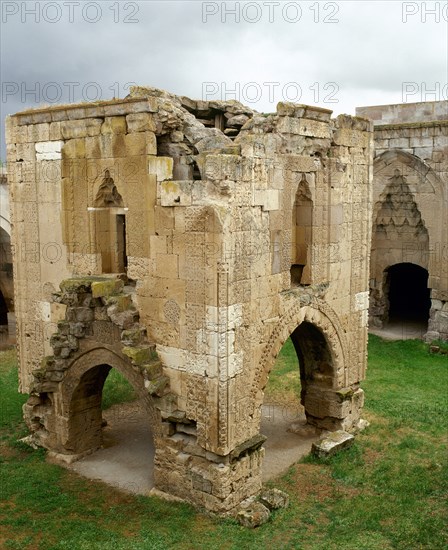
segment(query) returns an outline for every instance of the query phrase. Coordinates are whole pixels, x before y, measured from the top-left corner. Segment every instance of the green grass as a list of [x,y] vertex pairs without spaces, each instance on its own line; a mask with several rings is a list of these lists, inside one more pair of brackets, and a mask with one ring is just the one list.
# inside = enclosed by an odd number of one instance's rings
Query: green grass
[[300,378],[299,365],[296,353],[292,342],[289,338],[282,348],[278,356],[275,367],[270,374],[268,383],[265,390],[266,400],[278,402],[291,402],[300,400],[300,387],[301,389]]
[[132,386],[124,376],[120,372],[112,368],[107,377],[103,388],[102,401],[102,409],[105,410],[116,404],[136,400],[136,393]]
[[[155,498],[129,496],[103,484],[90,481],[62,468],[45,462],[45,453],[27,448],[15,440],[26,432],[21,419],[21,406],[26,398],[16,393],[17,377],[14,355],[11,351],[0,353],[0,388],[2,399],[0,430],[0,548],[57,550],[62,549],[166,549],[249,550],[253,549],[344,550],[441,550],[448,546],[447,515],[448,477],[447,473],[448,361],[446,356],[428,353],[427,346],[418,341],[385,342],[376,337],[370,337],[368,378],[363,384],[366,394],[365,416],[372,425],[359,436],[352,448],[328,460],[318,460],[308,457],[291,468],[273,484],[289,493],[291,501],[289,508],[275,513],[269,523],[253,531],[242,528],[233,521],[204,516],[185,504],[164,502]],[[285,391],[296,397],[298,389],[297,362],[290,344],[286,344],[269,382],[270,395],[279,395]],[[118,380],[119,390],[111,391],[110,403],[130,398],[129,390]]]

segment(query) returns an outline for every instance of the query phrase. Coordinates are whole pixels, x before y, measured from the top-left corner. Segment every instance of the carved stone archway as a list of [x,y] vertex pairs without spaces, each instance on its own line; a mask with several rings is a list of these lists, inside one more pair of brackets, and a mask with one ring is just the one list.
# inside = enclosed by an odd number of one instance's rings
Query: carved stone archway
[[316,298],[310,299],[306,294],[287,310],[273,329],[264,350],[257,374],[254,379],[253,390],[257,396],[256,401],[260,405],[263,399],[263,392],[280,350],[288,338],[292,338],[300,362],[302,388],[301,401],[304,406],[308,422],[320,428],[333,430],[338,429],[354,429],[353,419],[359,420],[359,411],[363,403],[363,393],[358,384],[349,386],[347,373],[348,369],[347,361],[349,356],[344,331],[334,311],[323,300]]
[[111,368],[119,370],[131,384],[145,405],[156,448],[162,433],[161,411],[164,406],[163,397],[169,393],[169,380],[162,372],[162,365],[153,345],[147,341],[145,329],[138,323],[138,314],[133,307],[130,296],[122,291],[122,282],[117,279],[82,278],[63,281],[61,285],[62,292],[56,296],[60,303],[68,306],[65,313],[65,319],[58,322],[58,331],[50,338],[54,355],[45,358],[40,370],[34,372],[34,382],[30,397],[24,408],[25,418],[32,434],[32,441],[56,454],[68,456],[71,461],[99,448],[102,442],[101,425],[101,401],[103,385]]
[[114,351],[103,346],[89,350],[75,358],[59,388],[58,392],[55,396],[55,409],[60,412],[55,420],[59,425],[58,433],[61,439],[61,443],[65,450],[78,455],[98,449],[102,443],[102,426],[101,403],[103,386],[109,372],[113,367],[117,370],[130,382],[140,399],[140,403],[144,406],[156,446],[161,433],[161,423],[160,412],[155,408],[154,404],[145,387],[145,380],[141,372],[134,369],[130,360],[121,356]]

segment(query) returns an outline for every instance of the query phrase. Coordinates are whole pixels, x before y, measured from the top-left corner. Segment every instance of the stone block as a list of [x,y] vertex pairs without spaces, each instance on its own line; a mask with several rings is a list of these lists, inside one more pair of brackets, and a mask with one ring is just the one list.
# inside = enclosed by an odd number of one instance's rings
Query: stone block
[[279,209],[280,205],[280,194],[278,190],[274,189],[262,190],[254,189],[254,205],[261,205],[264,211],[274,211]]
[[368,146],[369,140],[369,134],[364,132],[345,128],[336,130],[333,139],[336,145],[346,146],[351,147],[357,147],[364,148]]
[[124,116],[119,116],[115,117],[106,117],[101,127],[101,134],[125,134],[127,130],[126,119]]
[[279,102],[277,105],[277,113],[279,116],[283,116],[300,118],[304,115],[305,111],[305,107],[291,102]]
[[76,139],[66,140],[63,148],[65,157],[69,159],[83,159],[86,155],[86,142],[84,138],[80,138]]
[[89,137],[99,135],[101,132],[101,127],[103,123],[103,119],[99,119],[91,118],[93,119],[71,120],[66,120],[61,122],[61,132],[63,139],[71,139]]
[[[113,306],[115,312],[122,312],[134,306],[133,305],[132,298],[130,294],[119,294],[121,295],[107,297],[105,301],[105,305],[109,306]],[[97,289],[94,291],[92,288],[92,292],[102,292]]]
[[102,297],[107,297],[115,295],[121,292],[123,288],[123,282],[119,279],[109,279],[107,280],[95,281],[91,283],[92,296],[95,298]]
[[237,512],[236,517],[237,521],[243,526],[249,528],[254,528],[264,524],[268,521],[270,517],[270,513],[269,509],[260,502],[255,501],[248,505],[243,507]]
[[260,502],[270,510],[275,510],[288,507],[289,503],[289,496],[281,490],[275,488],[269,489],[266,488],[261,491],[259,498]]
[[65,142],[61,141],[47,141],[45,142],[41,142],[35,143],[36,159],[37,161],[52,160],[62,160],[62,148]]
[[[148,380],[145,384],[147,390],[149,394],[158,397],[162,397],[169,383],[169,378],[165,376],[160,376],[152,380]],[[134,358],[134,362],[136,362]]]
[[317,121],[306,119],[299,119],[299,129],[297,133],[303,136],[307,136],[316,138],[327,139],[331,137],[330,129],[329,124],[325,122]]
[[157,141],[155,133],[154,133],[150,131],[146,131],[148,132],[145,132],[146,144],[146,155],[157,155]]
[[156,157],[148,156],[148,173],[156,175],[158,181],[163,181],[167,180],[172,179],[173,171],[173,159],[168,157]]
[[142,366],[150,361],[152,354],[152,350],[150,346],[141,346],[131,347],[127,346],[122,348],[122,353],[130,358],[134,364]]
[[317,442],[312,444],[312,453],[319,458],[325,458],[333,456],[334,454],[351,446],[354,441],[354,436],[342,430],[339,430],[326,435]]
[[193,181],[162,181],[160,184],[160,188],[161,206],[191,206],[192,202],[192,193]]
[[50,123],[43,123],[41,124],[35,124],[28,126],[28,137],[27,142],[44,142],[50,140]]
[[147,131],[152,132],[156,132],[156,126],[153,115],[149,113],[141,112],[143,113],[133,113],[126,116],[127,129],[129,133],[134,132],[145,132]]

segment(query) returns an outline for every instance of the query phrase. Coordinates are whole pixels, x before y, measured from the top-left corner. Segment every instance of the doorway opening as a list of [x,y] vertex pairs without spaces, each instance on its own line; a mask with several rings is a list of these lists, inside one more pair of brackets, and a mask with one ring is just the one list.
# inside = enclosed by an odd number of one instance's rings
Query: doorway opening
[[428,271],[420,266],[410,263],[400,263],[392,266],[387,270],[386,283],[388,287],[389,313],[389,321],[396,321],[405,320],[414,321],[419,321],[427,324],[431,302],[430,299],[430,290],[428,287]]
[[101,480],[124,491],[136,494],[147,494],[154,485],[153,475],[155,450],[148,412],[143,398],[139,398],[138,394],[122,373],[105,364],[93,367],[82,376],[70,402],[70,437],[77,437],[78,451],[89,448],[97,450],[70,465],[71,469],[84,476]]
[[312,445],[319,437],[321,430],[318,426],[320,422],[315,416],[316,403],[320,400],[325,403],[326,395],[325,391],[333,386],[334,376],[331,355],[324,335],[311,323],[303,321],[293,332],[282,348],[270,373],[268,382],[264,390],[264,398],[262,412],[261,432],[268,438],[264,446],[266,450],[263,471],[264,482],[280,474],[303,456],[309,453]]
[[127,269],[126,217],[123,199],[117,188],[109,170],[105,170],[103,179],[96,196],[92,210],[94,215],[95,241],[97,250],[101,255],[101,270],[103,274],[112,273],[125,273]]
[[127,272],[127,262],[126,239],[126,220],[124,214],[116,214],[116,221],[117,249],[116,253],[118,272]]
[[6,301],[0,289],[0,332],[5,326],[7,332],[8,320],[8,310],[7,306]]
[[422,337],[427,329],[429,315],[429,311],[431,306],[430,291],[428,287],[428,271],[420,266],[410,263],[400,263],[392,266],[385,270],[385,284],[384,293],[386,297],[388,305],[388,320],[387,329],[397,328],[401,331],[406,328],[406,337]]

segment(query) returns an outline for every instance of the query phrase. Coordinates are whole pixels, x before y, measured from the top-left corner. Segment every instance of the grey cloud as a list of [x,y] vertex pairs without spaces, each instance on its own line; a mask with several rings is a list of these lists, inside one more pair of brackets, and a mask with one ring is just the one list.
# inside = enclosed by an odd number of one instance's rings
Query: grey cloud
[[[402,23],[402,2],[337,2],[339,24],[314,23],[311,2],[299,2],[303,17],[296,23],[287,23],[278,10],[273,24],[269,22],[265,6],[260,22],[252,23],[243,20],[237,25],[230,16],[225,24],[221,22],[220,14],[209,17],[207,24],[201,19],[204,6],[221,8],[222,2],[135,2],[139,9],[135,16],[139,23],[113,23],[112,2],[105,1],[101,3],[103,18],[96,23],[86,23],[79,18],[70,24],[66,15],[57,23],[33,23],[32,18],[23,24],[17,16],[2,22],[1,80],[4,92],[6,83],[16,83],[19,88],[32,88],[37,82],[41,88],[37,103],[30,94],[22,100],[20,93],[7,96],[3,93],[1,106],[2,144],[1,158],[5,158],[3,120],[6,115],[48,101],[42,87],[51,82],[58,84],[64,92],[61,101],[86,99],[81,89],[89,82],[97,82],[104,99],[126,95],[125,84],[131,82],[150,85],[198,98],[202,97],[204,82],[214,82],[220,96],[239,85],[241,101],[248,99],[241,90],[251,82],[257,83],[263,95],[250,106],[259,110],[274,111],[287,83],[297,83],[302,89],[301,102],[314,102],[333,109],[353,113],[357,105],[400,102],[402,82],[447,83],[447,22],[422,24],[418,16],[410,17],[407,24]],[[324,104],[330,90],[323,87],[334,82],[338,87],[337,104]],[[277,82],[274,97],[270,97],[267,82]],[[69,98],[69,82],[77,82],[76,94]],[[322,9],[332,3],[320,2],[320,19],[330,14]],[[415,101],[425,99],[416,94]],[[36,2],[42,6],[49,2]],[[121,20],[128,12],[120,14]],[[47,92],[55,89],[47,86]]]

